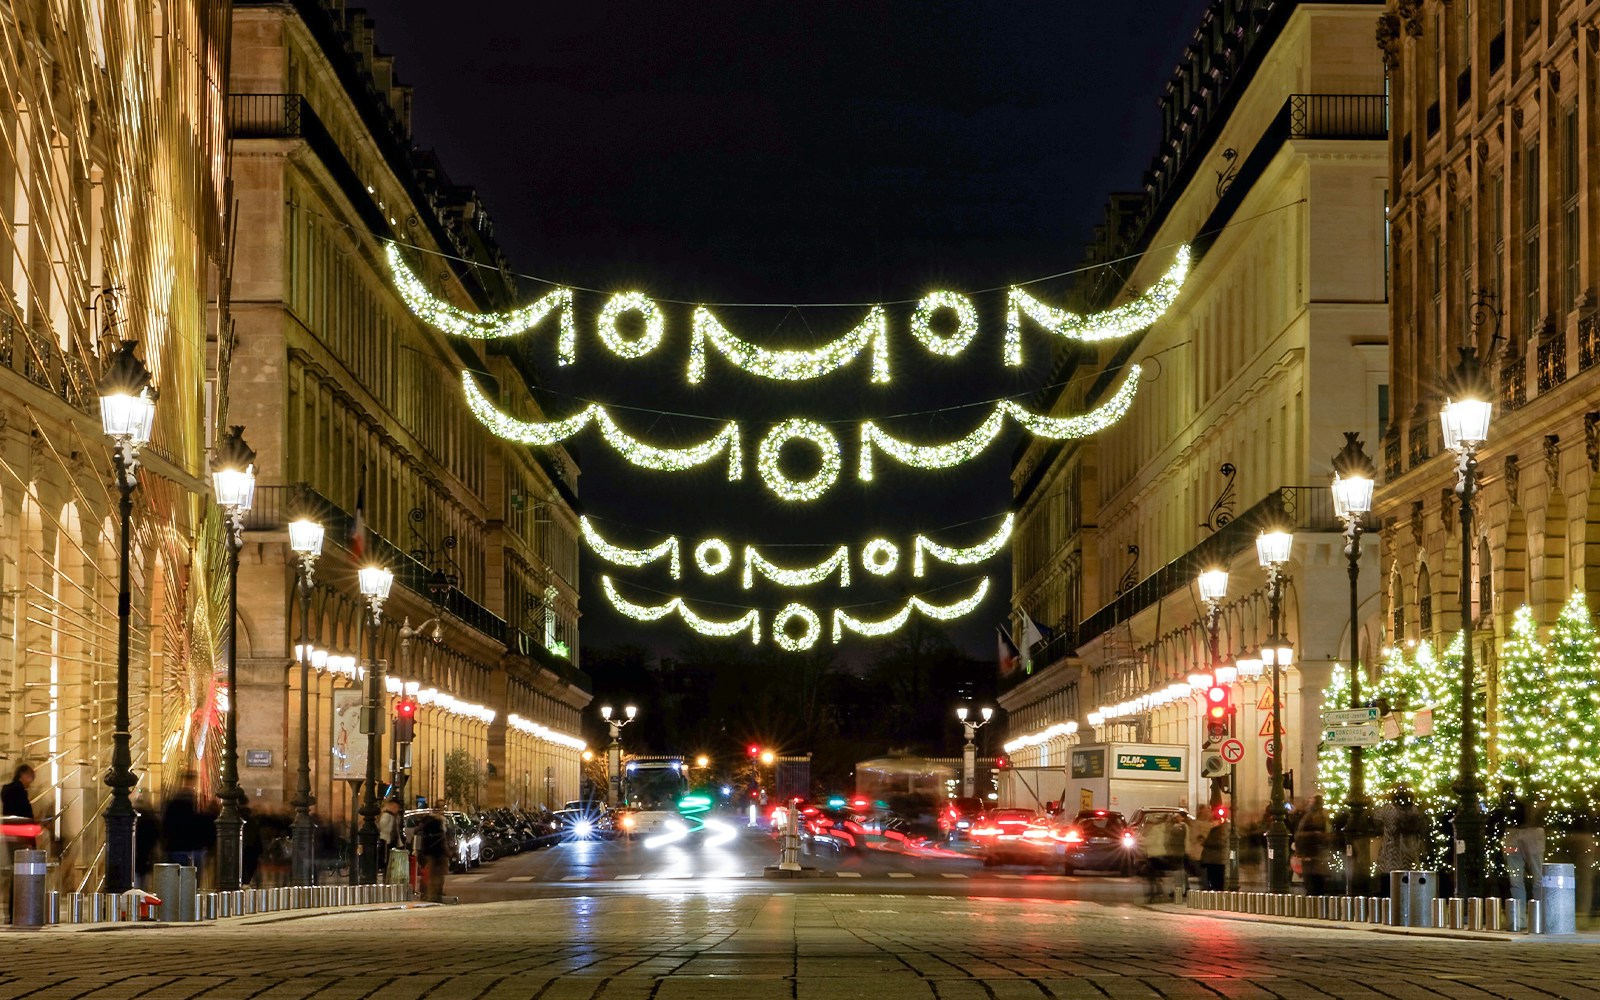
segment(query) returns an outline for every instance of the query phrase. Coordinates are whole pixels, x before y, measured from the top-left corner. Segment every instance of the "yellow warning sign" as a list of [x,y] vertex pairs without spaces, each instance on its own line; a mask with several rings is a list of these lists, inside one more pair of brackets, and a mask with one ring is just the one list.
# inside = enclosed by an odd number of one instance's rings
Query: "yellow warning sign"
[[1274,736],[1274,727],[1275,713],[1269,711],[1263,717],[1263,721],[1257,736]]
[[[1264,688],[1256,706],[1257,709],[1265,711],[1273,708],[1271,687]],[[1282,708],[1282,701],[1280,696],[1278,707]]]

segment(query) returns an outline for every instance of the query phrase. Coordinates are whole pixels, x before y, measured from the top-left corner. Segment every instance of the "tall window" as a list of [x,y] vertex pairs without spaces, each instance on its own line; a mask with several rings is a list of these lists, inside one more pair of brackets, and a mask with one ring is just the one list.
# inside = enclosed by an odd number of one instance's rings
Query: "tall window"
[[1524,297],[1525,329],[1530,338],[1535,337],[1541,328],[1542,322],[1540,303],[1541,284],[1540,263],[1540,152],[1537,140],[1531,140],[1526,145],[1523,158],[1522,215],[1524,251],[1522,262]]
[[1503,309],[1506,305],[1501,299],[1503,270],[1501,262],[1505,260],[1505,177],[1503,171],[1496,171],[1489,180],[1488,205],[1490,231],[1489,236],[1493,250],[1493,257],[1488,267],[1490,274],[1485,283],[1496,295],[1496,307]]
[[1559,318],[1571,309],[1579,291],[1579,231],[1578,182],[1580,150],[1578,144],[1578,114],[1575,106],[1565,110],[1562,126],[1562,158],[1561,181],[1562,213],[1562,250],[1561,285],[1555,311]]

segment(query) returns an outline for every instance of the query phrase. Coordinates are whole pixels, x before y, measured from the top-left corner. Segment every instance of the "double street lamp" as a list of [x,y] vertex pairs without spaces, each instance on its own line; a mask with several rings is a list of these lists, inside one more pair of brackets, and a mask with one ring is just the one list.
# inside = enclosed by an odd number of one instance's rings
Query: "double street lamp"
[[120,533],[118,611],[118,653],[112,763],[104,779],[112,794],[106,810],[106,892],[122,893],[133,887],[135,812],[130,794],[138,779],[132,772],[130,707],[129,703],[131,603],[130,562],[132,494],[138,483],[139,451],[151,438],[157,392],[152,384],[150,371],[135,355],[136,341],[124,341],[110,361],[98,385],[103,431],[113,442],[113,461],[119,496]]
[[[1336,514],[1344,526],[1349,592],[1349,708],[1362,709],[1361,681],[1362,675],[1359,659],[1359,580],[1363,521],[1371,509],[1377,468],[1364,450],[1358,432],[1345,432],[1346,446],[1332,459],[1333,473],[1332,489]],[[1369,873],[1370,801],[1364,792],[1364,747],[1357,745],[1351,747],[1348,799],[1347,836],[1351,845],[1349,876],[1346,881],[1346,894],[1364,896]]]
[[255,485],[254,452],[244,441],[241,426],[234,425],[221,439],[212,460],[213,495],[225,518],[229,581],[229,638],[227,650],[227,686],[228,704],[221,775],[220,810],[216,823],[217,879],[219,891],[232,891],[240,888],[242,880],[242,819],[240,810],[244,802],[244,794],[238,783],[237,720],[241,701],[237,682],[238,622],[238,565],[243,542],[244,517],[251,509]]
[[1257,539],[1258,560],[1268,573],[1268,590],[1270,633],[1261,655],[1264,665],[1271,668],[1271,698],[1272,741],[1268,764],[1271,781],[1267,842],[1269,892],[1288,893],[1290,886],[1289,832],[1287,827],[1283,770],[1282,673],[1292,662],[1293,650],[1282,630],[1282,600],[1286,566],[1290,559],[1293,545],[1293,534],[1280,530],[1261,532]]
[[324,529],[320,523],[308,517],[302,517],[288,524],[289,548],[298,558],[297,584],[300,601],[300,642],[296,648],[300,668],[299,687],[299,738],[297,780],[293,806],[291,873],[294,885],[311,885],[315,883],[315,829],[309,810],[314,802],[311,788],[309,695],[310,673],[314,651],[310,643],[309,622],[314,585],[314,567],[323,547]]
[[376,820],[380,810],[377,791],[384,714],[380,709],[384,686],[378,654],[383,605],[389,595],[393,581],[393,572],[379,565],[369,565],[357,571],[360,590],[369,607],[369,664],[367,672],[368,696],[364,722],[368,740],[365,785],[361,810],[362,822],[358,837],[359,849],[359,864],[353,872],[358,884],[376,884],[378,880],[378,833]]
[[1460,359],[1447,381],[1447,398],[1441,409],[1444,447],[1457,455],[1457,493],[1460,497],[1461,555],[1460,600],[1462,643],[1460,686],[1460,717],[1461,735],[1455,809],[1456,895],[1463,898],[1482,896],[1486,877],[1485,823],[1481,810],[1481,790],[1477,770],[1475,691],[1476,685],[1472,643],[1473,498],[1476,490],[1477,452],[1487,440],[1492,411],[1490,387],[1478,359],[1475,346],[1459,348]]
[[611,805],[615,808],[621,805],[621,729],[637,717],[637,707],[630,704],[625,707],[623,716],[614,717],[611,705],[602,705],[601,714],[609,727],[610,743],[608,749],[609,788]]
[[956,708],[956,715],[963,728],[965,740],[963,748],[962,797],[972,798],[975,793],[976,747],[975,739],[977,730],[990,721],[993,715],[993,708],[985,706],[980,709],[981,718],[969,718],[969,708],[964,705]]

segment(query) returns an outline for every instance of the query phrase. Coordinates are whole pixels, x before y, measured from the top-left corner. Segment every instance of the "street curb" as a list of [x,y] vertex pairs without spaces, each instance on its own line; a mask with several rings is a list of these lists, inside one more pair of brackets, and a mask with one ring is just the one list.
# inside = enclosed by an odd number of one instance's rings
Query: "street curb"
[[191,930],[214,928],[259,926],[331,915],[369,913],[408,909],[436,908],[447,904],[417,901],[375,904],[363,906],[346,906],[246,915],[204,921],[162,922],[151,920],[72,924],[54,924],[39,928],[47,932],[66,933],[98,933],[147,930],[156,931]]
[[[1325,927],[1353,931],[1363,931],[1389,935],[1472,941],[1491,941],[1514,942],[1535,940],[1539,936],[1496,932],[1480,932],[1392,926],[1365,922],[1354,922],[1292,918],[1269,915],[1240,913],[1228,911],[1194,909],[1174,904],[1145,904],[1145,908],[1156,912],[1191,915],[1216,919],[1296,927]],[[1576,939],[1578,935],[1562,936],[1568,940]]]

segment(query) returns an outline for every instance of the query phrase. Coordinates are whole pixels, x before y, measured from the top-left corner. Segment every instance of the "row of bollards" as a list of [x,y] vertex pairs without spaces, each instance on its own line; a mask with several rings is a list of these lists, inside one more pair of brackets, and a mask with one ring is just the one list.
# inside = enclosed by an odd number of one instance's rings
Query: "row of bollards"
[[1188,892],[1188,908],[1350,923],[1456,930],[1528,932],[1534,934],[1547,934],[1540,902],[1490,897],[1431,899],[1431,909],[1410,919],[1386,897],[1320,896],[1259,892],[1201,890]]
[[286,911],[409,902],[412,898],[411,887],[405,883],[357,886],[297,886],[204,893],[193,892],[193,868],[179,874],[190,889],[173,895],[151,894],[161,902],[150,906],[147,898],[136,893],[123,894],[50,892],[44,910],[45,923],[82,924],[148,921],[171,923],[205,921]]

